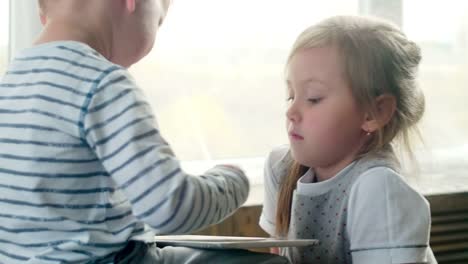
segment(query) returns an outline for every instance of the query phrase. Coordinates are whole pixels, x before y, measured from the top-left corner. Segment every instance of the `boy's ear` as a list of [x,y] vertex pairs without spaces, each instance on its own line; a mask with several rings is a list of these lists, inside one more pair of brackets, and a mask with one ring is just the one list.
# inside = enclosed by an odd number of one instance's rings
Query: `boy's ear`
[[135,11],[136,1],[137,0],[125,0],[126,4],[126,7],[129,12],[132,13]]
[[39,15],[41,24],[43,25],[41,26],[45,26],[47,22],[47,17],[44,13],[43,11],[40,11]]
[[373,132],[383,127],[390,121],[394,114],[396,109],[396,100],[394,96],[387,94],[378,96],[375,100],[375,106],[377,111],[375,117],[371,116],[370,114],[366,114],[366,118],[363,125],[362,124],[362,129],[367,132]]

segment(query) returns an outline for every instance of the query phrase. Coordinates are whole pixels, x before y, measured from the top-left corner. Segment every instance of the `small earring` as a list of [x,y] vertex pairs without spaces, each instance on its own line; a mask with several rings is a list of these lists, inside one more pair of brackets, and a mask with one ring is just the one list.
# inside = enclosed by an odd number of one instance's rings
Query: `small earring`
[[366,136],[370,136],[372,132],[370,131],[366,131],[365,129],[366,135]]

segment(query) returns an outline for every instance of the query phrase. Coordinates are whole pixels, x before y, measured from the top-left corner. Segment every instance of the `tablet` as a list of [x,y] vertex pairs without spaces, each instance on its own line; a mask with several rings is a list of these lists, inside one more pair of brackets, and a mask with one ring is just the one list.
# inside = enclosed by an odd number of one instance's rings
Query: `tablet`
[[207,248],[216,249],[235,248],[239,249],[254,248],[281,247],[296,247],[313,246],[318,244],[318,239],[285,239],[262,237],[251,237],[229,236],[215,236],[193,235],[169,235],[167,236],[155,236],[155,242],[160,246],[178,246],[198,248]]

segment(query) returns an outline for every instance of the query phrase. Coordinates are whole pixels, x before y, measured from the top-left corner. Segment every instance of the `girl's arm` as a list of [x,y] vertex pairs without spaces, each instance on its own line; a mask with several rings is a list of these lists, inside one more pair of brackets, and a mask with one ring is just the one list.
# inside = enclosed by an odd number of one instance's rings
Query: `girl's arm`
[[429,244],[431,217],[428,201],[413,189],[395,172],[389,168],[375,167],[362,175],[352,188],[349,196],[348,207],[347,231],[350,239],[350,249],[354,263],[396,263],[400,264],[419,263],[436,263]]

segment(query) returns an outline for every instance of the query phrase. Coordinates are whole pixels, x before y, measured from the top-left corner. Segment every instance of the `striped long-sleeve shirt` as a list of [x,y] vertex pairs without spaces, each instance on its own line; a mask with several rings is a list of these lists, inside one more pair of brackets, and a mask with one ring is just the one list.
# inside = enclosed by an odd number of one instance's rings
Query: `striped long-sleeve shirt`
[[52,263],[87,262],[111,255],[125,246],[129,240],[152,241],[154,234],[186,233],[220,221],[245,201],[249,188],[248,180],[241,171],[226,166],[217,166],[199,177],[189,175],[182,170],[170,147],[161,136],[151,109],[126,69],[111,63],[87,45],[68,41],[47,43],[27,49],[20,53],[10,65],[0,84],[0,263]]

